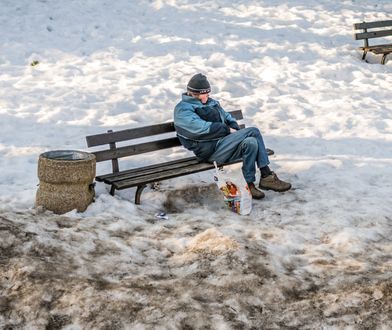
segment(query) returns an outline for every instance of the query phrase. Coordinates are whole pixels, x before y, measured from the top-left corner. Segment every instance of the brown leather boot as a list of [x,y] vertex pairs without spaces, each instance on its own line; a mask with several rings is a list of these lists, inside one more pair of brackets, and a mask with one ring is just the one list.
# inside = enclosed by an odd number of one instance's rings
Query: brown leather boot
[[255,187],[254,183],[248,183],[249,190],[251,194],[253,199],[261,199],[265,197],[265,193],[259,190]]
[[287,182],[281,181],[273,171],[270,175],[264,178],[261,178],[259,184],[259,188],[265,190],[271,190],[279,192],[283,192],[288,190],[291,189],[291,184]]

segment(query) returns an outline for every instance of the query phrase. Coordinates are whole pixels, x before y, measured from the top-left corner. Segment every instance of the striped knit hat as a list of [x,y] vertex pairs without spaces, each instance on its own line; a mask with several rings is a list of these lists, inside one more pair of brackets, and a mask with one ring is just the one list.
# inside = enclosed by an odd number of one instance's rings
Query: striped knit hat
[[192,77],[188,83],[187,88],[187,90],[194,93],[205,94],[210,93],[211,89],[210,84],[208,81],[206,76],[200,73],[198,73]]

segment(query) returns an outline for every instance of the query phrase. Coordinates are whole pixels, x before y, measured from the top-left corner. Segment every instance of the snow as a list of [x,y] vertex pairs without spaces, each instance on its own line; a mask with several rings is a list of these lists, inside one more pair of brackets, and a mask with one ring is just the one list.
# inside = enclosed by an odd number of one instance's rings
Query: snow
[[[385,0],[344,1],[304,0],[281,1],[224,0],[191,2],[187,0],[105,1],[2,0],[0,22],[0,326],[6,328],[47,329],[159,329],[212,328],[216,329],[285,328],[319,329],[392,328],[392,215],[392,110],[390,93],[392,85],[392,59],[380,66],[380,56],[368,54],[368,63],[361,61],[360,42],[353,39],[352,25],[357,22],[390,19],[392,3]],[[237,216],[226,209],[212,179],[211,171],[162,182],[158,189],[148,189],[142,194],[142,205],[133,205],[133,190],[122,191],[113,197],[101,182],[96,185],[97,200],[83,213],[73,211],[61,216],[33,208],[38,181],[36,172],[39,154],[49,150],[70,149],[87,151],[84,137],[111,129],[117,130],[172,120],[172,111],[190,77],[197,72],[206,73],[212,85],[212,96],[220,101],[226,110],[243,109],[246,126],[258,126],[263,133],[267,146],[276,150],[270,164],[280,177],[292,182],[294,189],[282,194],[268,191],[264,200],[255,202],[251,216]],[[180,151],[165,152],[124,161],[127,167],[176,157]],[[110,164],[97,164],[98,174],[109,170]],[[169,220],[154,217],[160,211],[166,212]],[[239,165],[230,169],[233,176],[240,176]]]

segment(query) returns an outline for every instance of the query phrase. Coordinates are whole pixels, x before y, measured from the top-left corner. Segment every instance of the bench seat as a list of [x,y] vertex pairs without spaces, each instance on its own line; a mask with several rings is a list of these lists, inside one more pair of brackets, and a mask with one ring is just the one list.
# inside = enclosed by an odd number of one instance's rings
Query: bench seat
[[[118,172],[119,173],[112,173],[96,177],[96,181],[111,185],[116,190],[121,190],[134,187],[138,187],[135,197],[135,203],[140,205],[140,196],[142,191],[146,186],[147,184],[157,182],[182,176],[208,170],[213,169],[214,165],[210,163],[202,163],[197,160],[196,157],[190,157],[188,158],[180,159],[163,163],[146,166]],[[219,166],[224,166],[241,162],[241,161],[232,162],[223,164],[219,164]]]
[[392,44],[390,45],[378,45],[366,47],[361,47],[359,48],[365,51],[370,51],[376,54],[388,54],[392,52]]

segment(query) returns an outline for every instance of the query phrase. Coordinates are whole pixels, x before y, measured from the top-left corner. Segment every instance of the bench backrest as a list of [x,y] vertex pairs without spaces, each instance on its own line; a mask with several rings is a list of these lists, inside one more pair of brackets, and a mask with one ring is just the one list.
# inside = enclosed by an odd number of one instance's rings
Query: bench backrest
[[[364,30],[359,33],[355,33],[354,36],[355,40],[360,40],[364,39],[365,47],[368,47],[368,39],[375,38],[379,38],[388,36],[392,35],[392,24],[392,20],[384,20],[386,21],[366,22],[358,23],[354,24],[354,30]],[[391,29],[384,29],[390,27]],[[370,29],[372,31],[367,31]]]
[[[170,148],[181,146],[179,139],[175,136],[167,137],[167,134],[175,132],[174,123],[172,122],[167,122],[167,123],[152,125],[117,131],[110,130],[105,133],[87,136],[86,139],[88,147],[94,147],[103,145],[108,146],[106,149],[92,152],[96,157],[97,162],[112,160],[113,173],[119,171],[118,159],[124,157]],[[158,138],[153,141],[140,143],[131,143],[136,139],[144,138],[154,136]],[[235,110],[235,111],[228,112],[237,120],[243,119],[242,110]],[[131,141],[130,145],[118,147],[116,145],[117,142],[122,142],[125,141]],[[164,135],[165,137],[159,139],[159,135]],[[239,125],[243,127],[245,125]]]

